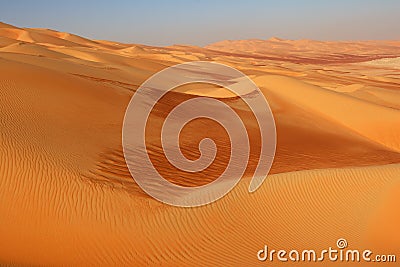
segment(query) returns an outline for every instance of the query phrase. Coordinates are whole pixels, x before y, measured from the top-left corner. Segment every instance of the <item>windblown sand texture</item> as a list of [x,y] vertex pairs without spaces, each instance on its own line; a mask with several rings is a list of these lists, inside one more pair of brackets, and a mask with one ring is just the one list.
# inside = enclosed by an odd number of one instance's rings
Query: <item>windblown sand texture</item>
[[[94,40],[52,30],[19,28],[6,24],[0,24],[0,266],[19,266],[273,266],[257,260],[257,253],[265,244],[274,249],[324,249],[335,245],[338,238],[346,238],[350,248],[369,249],[381,254],[398,253],[400,249],[400,216],[398,212],[400,201],[400,41],[324,42],[308,40],[291,41],[274,38],[266,40],[223,41],[205,47],[183,46],[159,47]],[[188,158],[195,159],[199,156],[198,143],[204,137],[213,137],[219,149],[216,160],[209,169],[197,174],[186,174],[173,168],[162,153],[159,135],[162,121],[174,105],[197,95],[218,98],[232,106],[246,122],[252,147],[249,165],[244,178],[230,193],[217,202],[199,208],[177,208],[160,203],[143,192],[130,176],[122,153],[121,136],[124,113],[130,99],[139,85],[156,72],[174,64],[196,60],[215,61],[237,68],[249,76],[260,88],[268,100],[274,114],[277,128],[277,152],[270,175],[257,191],[250,194],[247,188],[258,159],[259,145],[258,130],[247,107],[225,89],[203,84],[184,86],[169,94],[157,105],[150,118],[147,132],[149,153],[154,164],[171,182],[187,186],[201,185],[212,181],[222,173],[229,159],[230,146],[223,128],[207,120],[195,121],[185,127],[181,137],[182,150]],[[360,263],[336,263],[335,266],[361,266]],[[293,266],[289,263],[273,262],[274,266]],[[297,263],[296,266],[315,266],[309,263]],[[386,263],[378,266],[398,266]]]

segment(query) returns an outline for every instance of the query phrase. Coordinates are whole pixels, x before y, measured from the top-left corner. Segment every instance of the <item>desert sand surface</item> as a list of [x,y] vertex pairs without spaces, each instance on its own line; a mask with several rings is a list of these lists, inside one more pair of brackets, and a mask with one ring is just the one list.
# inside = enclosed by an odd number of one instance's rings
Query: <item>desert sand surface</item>
[[[284,40],[277,38],[265,40],[224,41],[203,47],[178,45],[167,47],[160,47],[95,40],[53,30],[21,28],[0,22],[0,266],[272,266],[270,262],[259,262],[256,253],[266,245],[275,249],[324,249],[334,246],[339,238],[346,238],[351,249],[368,249],[381,254],[394,254],[400,251],[399,223],[400,183],[400,41],[326,42],[307,40]],[[179,172],[166,161],[160,142],[160,126],[170,110],[177,104],[198,95],[216,98],[230,105],[245,122],[250,136],[251,154],[245,175],[234,189],[219,201],[198,208],[178,208],[158,202],[141,190],[129,173],[122,151],[122,125],[126,108],[134,92],[148,77],[169,66],[196,60],[219,62],[239,69],[255,82],[268,100],[275,118],[277,133],[277,151],[270,175],[256,192],[250,194],[247,189],[257,163],[260,143],[258,132],[250,111],[240,100],[225,89],[203,84],[187,85],[167,94],[151,114],[147,133],[149,154],[155,166],[172,182],[186,186],[202,185],[211,182],[221,174],[229,159],[229,141],[223,129],[213,122],[198,120],[187,125],[182,132],[181,143],[184,154],[191,159],[199,157],[198,142],[205,137],[214,138],[218,148],[217,158],[208,169],[196,174]],[[296,266],[331,265],[322,263],[299,262]],[[357,266],[364,263],[338,263],[334,266]],[[292,266],[293,263],[274,262],[273,266]],[[377,265],[397,266],[398,262]]]

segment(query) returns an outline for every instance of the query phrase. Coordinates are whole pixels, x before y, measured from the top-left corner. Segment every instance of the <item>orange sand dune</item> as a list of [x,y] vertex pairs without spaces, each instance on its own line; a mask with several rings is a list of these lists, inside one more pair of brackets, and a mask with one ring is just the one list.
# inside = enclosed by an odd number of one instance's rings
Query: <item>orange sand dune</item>
[[262,57],[299,63],[303,62],[320,64],[335,63],[340,63],[359,62],[376,59],[398,57],[400,44],[400,41],[345,41],[339,42],[307,40],[285,40],[277,38],[272,38],[268,40],[247,40],[223,41],[208,45],[206,48],[214,50],[232,53],[236,54],[251,55],[255,57]]
[[[392,59],[389,64],[371,60],[383,57],[392,58],[400,43],[393,41],[346,42],[293,41],[280,39],[243,41],[226,41],[203,48],[188,46],[155,47],[94,40],[52,30],[19,28],[1,22],[0,27],[0,213],[0,266],[240,266],[291,266],[292,263],[258,262],[256,253],[266,245],[273,249],[325,249],[336,246],[336,239],[346,238],[351,249],[368,249],[381,254],[399,253],[400,243],[397,227],[400,222],[398,212],[400,176],[400,75],[397,61]],[[166,95],[155,107],[148,122],[146,135],[150,157],[157,168],[169,181],[186,186],[203,185],[216,179],[224,170],[229,160],[230,144],[225,131],[214,122],[203,119],[193,121],[183,129],[180,141],[184,155],[192,160],[199,157],[198,142],[206,136],[216,141],[218,149],[216,160],[205,170],[199,173],[186,173],[175,169],[167,162],[160,143],[160,126],[172,108],[183,101],[199,96],[216,98],[231,106],[245,123],[251,142],[250,160],[243,178],[235,188],[219,201],[197,208],[178,208],[158,202],[141,190],[129,173],[122,151],[122,124],[128,102],[137,89],[147,78],[166,67],[194,60],[210,60],[230,65],[244,72],[258,85],[269,102],[275,118],[277,133],[277,150],[271,173],[261,187],[254,194],[246,191],[258,161],[260,141],[259,130],[249,109],[240,99],[223,88],[204,84],[185,85]],[[331,265],[327,263],[299,262],[298,266]],[[363,266],[364,263],[343,262],[337,266]],[[259,55],[274,47],[274,52]]]

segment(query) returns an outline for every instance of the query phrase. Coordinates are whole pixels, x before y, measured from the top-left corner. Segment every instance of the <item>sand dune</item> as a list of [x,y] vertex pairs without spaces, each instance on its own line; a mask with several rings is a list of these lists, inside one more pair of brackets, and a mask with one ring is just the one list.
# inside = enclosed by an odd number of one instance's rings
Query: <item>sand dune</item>
[[400,67],[400,57],[395,57],[397,58],[388,58],[378,59],[366,62],[364,63],[370,65],[383,67],[384,68],[390,68],[399,69]]
[[400,151],[400,126],[398,123],[400,116],[400,111],[363,101],[341,94],[306,84],[295,79],[279,76],[261,76],[254,78],[254,81],[261,86],[263,85],[274,93],[298,106],[320,114],[336,121],[341,124],[370,139],[389,148]]
[[326,64],[327,63],[339,63],[360,62],[384,58],[392,58],[398,56],[400,42],[396,41],[356,41],[350,42],[346,41],[340,42],[308,40],[287,40],[276,38],[272,38],[267,40],[261,40],[257,39],[251,40],[247,40],[223,41],[208,45],[206,48],[213,50],[228,52],[236,54],[248,54],[260,57],[271,57],[271,59],[284,60],[291,62],[301,63],[301,62]]
[[8,52],[22,54],[45,57],[50,58],[63,58],[67,57],[64,54],[55,52],[46,48],[42,46],[30,43],[20,42],[16,43],[14,43],[4,47],[5,48],[0,48],[0,51],[4,52]]
[[[0,27],[0,213],[0,265],[11,266],[145,266],[243,266],[270,265],[257,261],[257,252],[266,244],[275,249],[325,249],[335,245],[337,239],[346,237],[351,248],[369,249],[381,253],[398,253],[400,246],[397,232],[400,173],[400,90],[400,74],[391,68],[377,64],[359,63],[384,56],[392,57],[400,43],[393,41],[346,42],[293,41],[276,38],[268,40],[226,41],[203,48],[188,46],[157,47],[93,40],[52,30],[19,28],[1,22]],[[223,171],[229,160],[230,144],[225,131],[218,124],[205,120],[192,121],[182,132],[181,142],[183,154],[191,159],[199,158],[198,143],[204,137],[214,138],[218,148],[217,157],[207,170],[197,173],[186,173],[173,168],[167,161],[160,143],[160,126],[171,109],[181,102],[199,96],[216,98],[231,106],[245,123],[251,142],[250,160],[243,178],[235,189],[219,201],[199,208],[179,208],[160,203],[143,192],[131,177],[122,152],[122,123],[128,102],[139,86],[154,73],[174,64],[194,60],[212,60],[232,66],[244,72],[258,85],[268,100],[275,117],[278,143],[271,174],[256,192],[249,194],[247,188],[258,162],[260,141],[258,127],[248,107],[239,99],[225,89],[207,84],[185,85],[166,95],[155,107],[148,121],[148,150],[154,165],[169,181],[186,186],[203,185],[216,179]],[[337,263],[341,266],[359,266],[360,263]],[[296,263],[302,267],[322,264]],[[291,264],[275,262],[276,267]],[[262,54],[272,47],[274,52]]]

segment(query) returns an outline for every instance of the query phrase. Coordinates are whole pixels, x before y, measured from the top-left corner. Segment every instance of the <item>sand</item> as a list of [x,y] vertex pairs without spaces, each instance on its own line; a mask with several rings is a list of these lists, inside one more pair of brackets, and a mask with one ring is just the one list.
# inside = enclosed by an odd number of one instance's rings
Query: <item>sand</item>
[[[257,260],[257,253],[265,244],[276,249],[324,249],[335,245],[338,238],[346,238],[351,248],[370,249],[383,254],[397,253],[400,248],[397,227],[400,222],[398,212],[400,177],[400,101],[398,61],[395,57],[400,48],[400,43],[395,41],[325,42],[306,40],[293,41],[276,38],[264,40],[225,41],[202,48],[191,46],[155,47],[89,39],[52,30],[20,28],[1,23],[0,31],[0,265],[21,266],[144,266],[239,266],[268,265]],[[206,170],[198,174],[179,173],[168,165],[161,149],[158,127],[174,104],[199,95],[217,98],[231,105],[246,122],[252,147],[249,165],[241,182],[221,200],[199,208],[177,208],[160,203],[143,192],[131,177],[123,157],[121,141],[124,113],[130,99],[139,85],[156,72],[174,64],[194,60],[210,60],[233,66],[251,77],[267,98],[275,116],[278,142],[275,160],[270,175],[257,191],[250,194],[247,189],[258,158],[259,137],[249,110],[225,89],[199,84],[179,88],[160,103],[150,117],[149,151],[156,167],[174,183],[189,186],[205,184],[215,179],[223,170],[229,158],[229,143],[223,130],[210,122],[194,122],[181,133],[184,155],[193,159],[199,156],[197,144],[205,135],[213,137],[219,148],[216,161]],[[338,266],[361,265],[356,263],[337,263]],[[287,266],[291,264],[274,262],[274,266]],[[297,266],[314,266],[309,263],[298,263]]]

